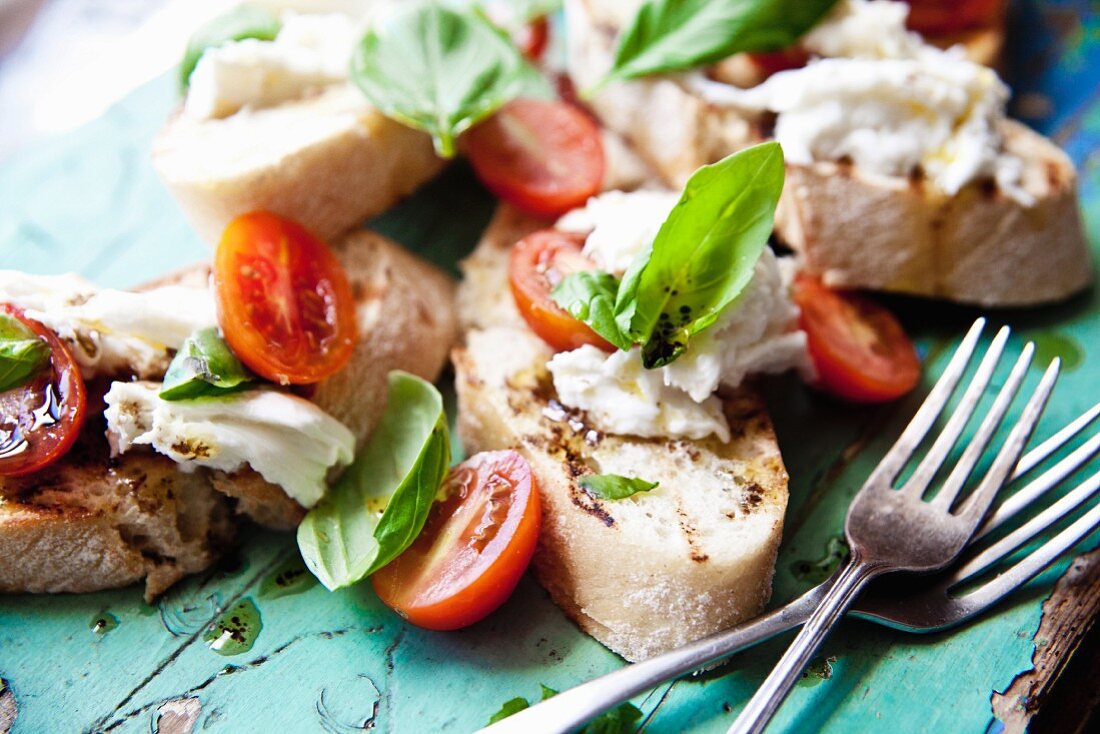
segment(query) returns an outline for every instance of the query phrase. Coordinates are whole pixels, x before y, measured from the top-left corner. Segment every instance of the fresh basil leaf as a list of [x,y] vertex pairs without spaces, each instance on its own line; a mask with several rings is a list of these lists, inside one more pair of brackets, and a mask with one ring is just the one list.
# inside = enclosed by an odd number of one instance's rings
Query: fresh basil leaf
[[371,103],[384,114],[398,121],[431,134],[437,151],[443,157],[454,157],[457,136],[513,99],[548,87],[507,36],[477,11],[462,12],[430,3],[412,5],[390,15],[368,31],[354,51],[351,73],[353,79]]
[[282,28],[278,18],[265,8],[246,5],[241,5],[209,21],[195,31],[189,39],[180,68],[180,85],[181,93],[185,93],[189,87],[190,78],[202,55],[209,49],[217,47],[233,41],[238,41],[250,38],[269,41],[274,39]]
[[28,381],[49,364],[51,351],[47,342],[17,318],[9,314],[0,314],[0,393],[25,385]]
[[650,482],[643,479],[607,474],[609,475],[589,475],[579,478],[578,484],[599,500],[617,500],[629,497],[640,492],[648,492],[660,485],[656,482]]
[[257,379],[240,361],[230,349],[215,326],[193,332],[183,344],[168,367],[159,396],[166,400],[181,400],[222,395],[238,391]]
[[330,591],[354,584],[393,560],[410,545],[422,529],[431,506],[447,472],[450,460],[449,438],[442,397],[433,385],[411,374],[393,370],[389,376],[389,395],[386,410],[366,447],[322,501],[309,512],[297,530],[298,545],[307,567]]
[[643,365],[651,369],[671,363],[684,352],[692,336],[712,325],[724,309],[741,293],[752,277],[754,268],[772,230],[775,210],[782,190],[785,175],[782,151],[778,143],[768,142],[741,151],[696,171],[688,181],[681,198],[659,230],[647,260],[626,284],[633,292],[632,304],[616,304],[617,309],[634,308],[629,328],[632,340],[643,345]]
[[[633,726],[642,716],[642,711],[632,704],[628,702],[604,713],[589,722],[578,734],[624,734],[633,731]],[[493,724],[525,709],[529,708],[530,704],[526,698],[516,697],[506,702],[496,714],[489,718],[488,725]],[[541,683],[542,701],[557,695],[557,691]]]
[[599,335],[618,348],[624,350],[630,349],[633,343],[629,336],[620,329],[615,314],[615,304],[619,281],[614,276],[602,271],[583,271],[569,274],[554,288],[551,295],[554,301],[574,317],[588,325]]
[[661,72],[683,71],[713,63],[739,52],[776,50],[789,47],[823,18],[838,0],[648,0],[638,11],[633,20],[619,39],[612,68],[601,84],[611,80],[624,80]]

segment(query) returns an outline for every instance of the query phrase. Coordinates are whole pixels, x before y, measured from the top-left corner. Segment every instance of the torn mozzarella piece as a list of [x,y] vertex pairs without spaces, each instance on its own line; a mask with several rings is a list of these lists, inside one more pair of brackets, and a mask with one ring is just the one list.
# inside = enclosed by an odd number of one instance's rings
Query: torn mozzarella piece
[[105,397],[108,437],[114,453],[121,454],[135,446],[146,445],[176,461],[185,472],[201,467],[232,473],[248,466],[306,508],[312,507],[326,493],[328,470],[352,463],[356,440],[349,429],[308,400],[275,390],[257,389],[226,396],[169,402],[159,398],[160,384],[149,382],[113,383]]

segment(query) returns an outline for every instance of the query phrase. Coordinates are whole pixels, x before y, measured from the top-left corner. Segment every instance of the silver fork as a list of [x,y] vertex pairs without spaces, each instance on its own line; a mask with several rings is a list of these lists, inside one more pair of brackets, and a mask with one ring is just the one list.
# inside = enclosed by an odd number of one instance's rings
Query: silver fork
[[961,492],[1017,394],[1032,360],[1035,345],[1027,343],[975,434],[931,501],[923,498],[985,394],[1010,334],[1006,326],[997,333],[953,414],[911,476],[896,490],[894,483],[947,404],[966,369],[985,322],[981,318],[972,327],[939,380],[901,436],[864,483],[854,499],[846,517],[845,532],[851,551],[815,610],[729,730],[729,734],[761,734],[823,641],[869,581],[884,574],[901,571],[922,573],[942,569],[958,556],[981,523],[995,496],[1011,474],[1045,406],[1058,375],[1059,360],[1052,361],[998,454],[972,493],[955,507]]

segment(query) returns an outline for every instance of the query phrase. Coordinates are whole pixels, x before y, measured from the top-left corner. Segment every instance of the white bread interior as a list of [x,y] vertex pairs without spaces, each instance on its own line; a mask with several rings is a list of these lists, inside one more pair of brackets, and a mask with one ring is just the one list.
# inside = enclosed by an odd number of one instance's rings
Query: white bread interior
[[[458,432],[468,452],[513,447],[530,461],[543,499],[543,528],[534,562],[535,574],[557,603],[584,630],[629,661],[646,658],[756,615],[768,600],[787,500],[787,477],[767,412],[757,395],[745,388],[723,397],[733,436],[732,442],[647,439],[604,434],[589,427],[582,412],[566,410],[556,402],[546,363],[551,350],[522,322],[506,285],[509,248],[517,237],[545,225],[502,207],[475,253],[462,264],[466,279],[460,287],[460,321],[466,330],[466,345],[453,353],[459,402]],[[616,473],[661,482],[656,490],[619,501],[597,501],[576,483],[587,473]]]
[[437,174],[444,163],[435,155],[429,136],[385,117],[368,104],[361,92],[350,83],[332,85],[302,99],[255,110],[244,110],[227,118],[198,121],[178,112],[170,119],[153,144],[153,165],[204,242],[216,244],[228,222],[239,215],[261,209],[294,219],[321,238],[331,240],[387,208]]

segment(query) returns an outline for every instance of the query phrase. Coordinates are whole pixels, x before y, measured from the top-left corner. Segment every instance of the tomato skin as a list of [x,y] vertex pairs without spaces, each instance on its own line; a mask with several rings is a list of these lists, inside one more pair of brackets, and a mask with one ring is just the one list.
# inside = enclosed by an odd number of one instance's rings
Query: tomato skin
[[899,398],[912,390],[920,381],[921,367],[915,348],[899,323],[887,310],[854,294],[834,291],[823,285],[819,279],[803,274],[798,276],[795,286],[795,300],[801,309],[800,326],[807,334],[809,351],[818,374],[818,387],[834,395],[854,402],[867,403],[887,402]]
[[372,575],[372,585],[381,600],[414,625],[434,630],[453,630],[475,624],[504,603],[511,595],[533,556],[542,522],[541,505],[537,483],[526,460],[515,451],[480,452],[454,468],[443,486],[448,498],[434,505],[423,531],[405,553]]
[[357,338],[355,301],[344,269],[327,245],[297,223],[267,212],[253,212],[234,219],[224,231],[215,258],[214,278],[220,326],[226,341],[240,360],[259,375],[282,385],[315,383],[342,369],[352,357]]
[[540,61],[546,50],[549,40],[549,22],[547,16],[541,16],[528,22],[516,37],[516,44],[526,58],[533,62]]
[[582,205],[601,188],[605,166],[604,152],[599,127],[585,112],[565,102],[530,99],[518,99],[509,103],[494,115],[465,133],[462,143],[470,162],[481,181],[498,197],[531,214],[547,217],[557,216]]
[[[7,431],[19,428],[26,432],[27,449],[0,459],[0,476],[22,476],[42,469],[61,458],[72,448],[84,423],[87,410],[87,393],[85,383],[69,350],[48,327],[25,316],[22,310],[9,304],[0,304],[0,312],[13,316],[46,341],[51,349],[50,366],[27,385],[0,393],[0,427]],[[30,410],[39,410],[42,419],[53,419],[51,424],[26,426]],[[51,402],[51,396],[56,402],[53,409],[42,411]]]
[[595,264],[583,256],[584,235],[551,229],[537,231],[523,238],[512,249],[509,268],[509,283],[518,310],[533,331],[556,351],[570,351],[588,343],[610,353],[616,349],[584,323],[576,319],[552,299],[551,292],[560,280],[573,271],[595,269]]
[[907,0],[910,7],[907,25],[910,29],[927,36],[947,35],[992,24],[1004,12],[1005,0]]

